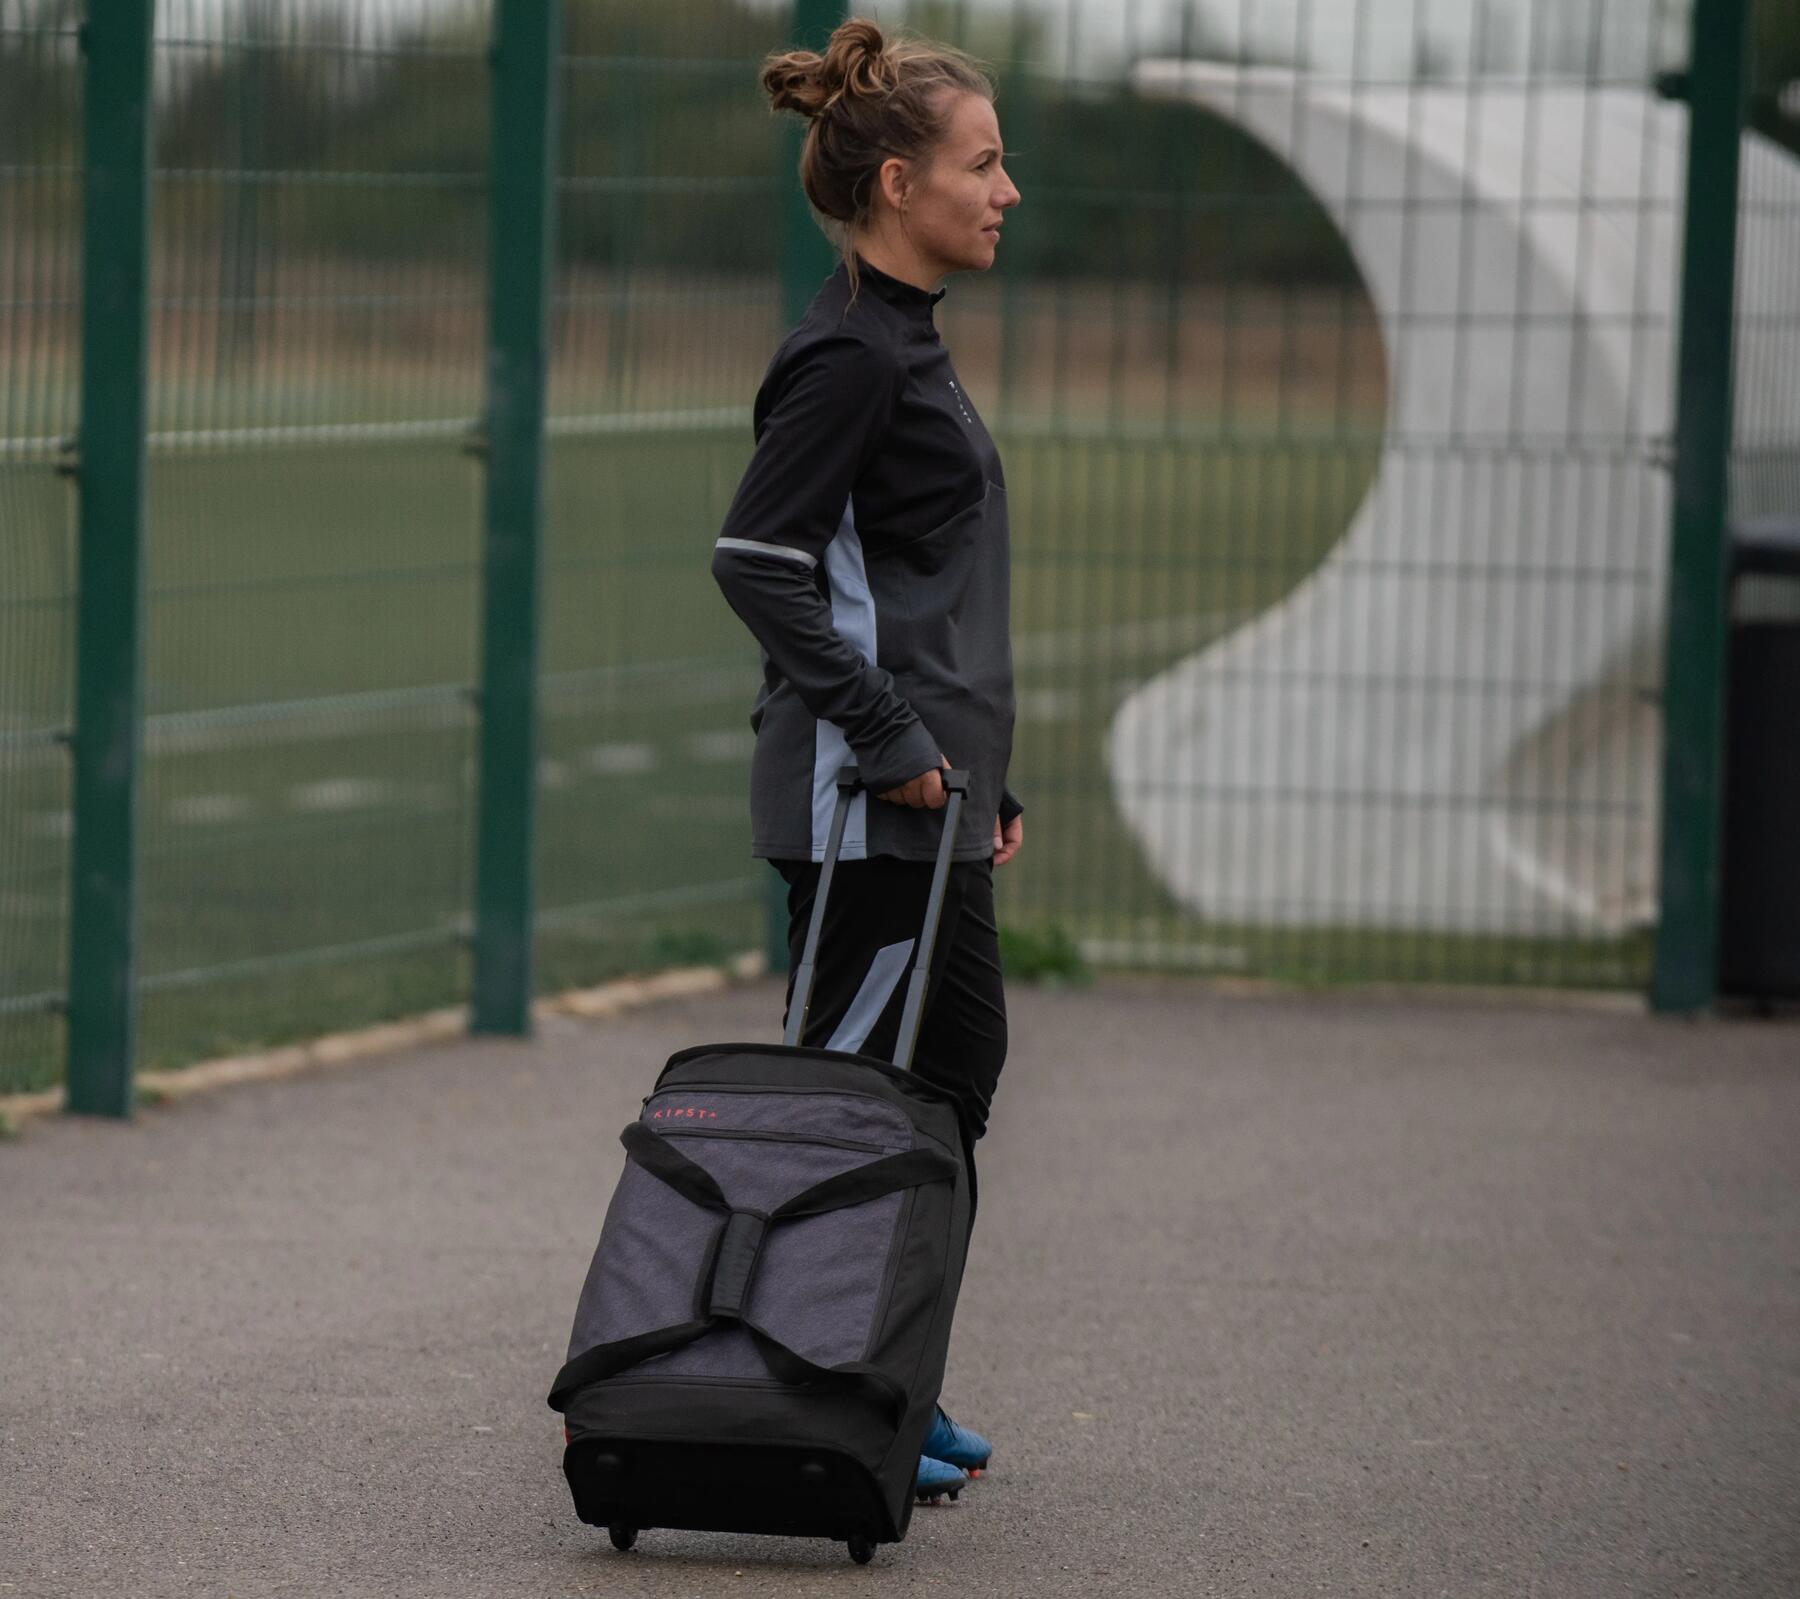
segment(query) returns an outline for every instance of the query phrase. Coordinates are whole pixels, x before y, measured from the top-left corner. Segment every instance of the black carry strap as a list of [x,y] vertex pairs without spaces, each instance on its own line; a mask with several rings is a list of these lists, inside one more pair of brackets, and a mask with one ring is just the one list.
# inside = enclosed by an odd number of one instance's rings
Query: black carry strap
[[695,1341],[716,1323],[709,1317],[666,1327],[599,1345],[568,1361],[557,1376],[548,1400],[550,1407],[562,1413],[577,1391],[591,1383],[616,1374],[652,1357],[675,1351]]
[[826,1179],[785,1202],[770,1215],[773,1222],[822,1213],[860,1203],[899,1190],[937,1181],[953,1181],[959,1168],[949,1156],[929,1150],[917,1149],[885,1157]]
[[728,1213],[733,1209],[711,1173],[679,1151],[642,1121],[634,1121],[621,1130],[620,1141],[631,1159],[702,1208]]
[[[937,855],[921,934],[901,1017],[893,1063],[903,1070],[910,1070],[921,1022],[932,956],[937,935],[960,816],[969,781],[967,771],[945,768],[939,774],[948,795],[942,837]],[[857,767],[848,765],[838,771],[836,800],[803,952],[797,971],[784,1044],[795,1047],[802,1039],[811,1000],[816,961],[827,900],[838,859],[850,801],[862,784]]]
[[781,1222],[844,1208],[929,1182],[953,1181],[959,1168],[951,1157],[929,1150],[911,1150],[882,1158],[812,1185],[770,1213],[732,1207],[711,1175],[642,1122],[632,1122],[620,1134],[628,1156],[699,1207],[726,1215],[697,1284],[696,1315],[686,1322],[597,1345],[569,1361],[557,1376],[548,1403],[561,1412],[579,1389],[657,1356],[685,1347],[722,1323],[736,1322],[748,1332],[778,1378],[797,1384],[824,1382],[870,1388],[897,1415],[905,1413],[906,1391],[890,1374],[867,1362],[849,1362],[827,1367],[806,1358],[744,1315],[753,1270],[768,1232]]

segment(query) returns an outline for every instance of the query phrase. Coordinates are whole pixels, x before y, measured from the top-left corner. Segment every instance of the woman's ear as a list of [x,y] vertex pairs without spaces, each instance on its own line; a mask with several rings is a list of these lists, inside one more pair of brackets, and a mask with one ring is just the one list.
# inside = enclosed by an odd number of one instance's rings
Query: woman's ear
[[906,163],[899,157],[889,157],[881,163],[877,173],[877,181],[883,197],[889,206],[896,211],[903,210],[910,188]]

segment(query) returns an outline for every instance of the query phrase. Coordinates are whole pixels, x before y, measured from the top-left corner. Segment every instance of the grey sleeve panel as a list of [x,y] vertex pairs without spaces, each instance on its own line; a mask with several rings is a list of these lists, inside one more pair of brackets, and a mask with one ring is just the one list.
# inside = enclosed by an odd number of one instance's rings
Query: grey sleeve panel
[[758,429],[756,448],[738,486],[714,550],[711,571],[725,597],[811,715],[840,727],[872,789],[892,788],[938,764],[937,743],[896,688],[891,674],[873,664],[838,633],[816,569],[840,527],[865,455],[889,421],[903,370],[892,353],[869,339],[845,333],[819,338],[771,370],[769,402]]
[[751,631],[812,716],[838,725],[853,751],[867,785],[876,793],[895,787],[939,764],[938,745],[896,688],[891,674],[868,661],[838,633],[812,571],[794,562],[750,555],[726,547],[715,552],[711,569],[729,604]]

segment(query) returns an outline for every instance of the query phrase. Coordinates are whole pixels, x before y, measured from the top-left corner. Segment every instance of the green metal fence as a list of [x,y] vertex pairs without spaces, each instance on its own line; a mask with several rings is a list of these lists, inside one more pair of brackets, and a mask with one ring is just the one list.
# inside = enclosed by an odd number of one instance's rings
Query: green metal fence
[[0,1088],[50,1080],[61,1071],[63,1039],[58,1010],[65,990],[72,779],[65,740],[73,719],[76,500],[62,468],[65,442],[76,430],[81,179],[81,74],[75,23],[12,0],[0,0],[0,979]]
[[[749,448],[749,402],[777,339],[831,263],[796,195],[797,128],[768,116],[755,87],[765,50],[828,33],[840,3],[170,0],[155,9],[147,311],[141,761],[76,727],[80,518],[120,522],[84,477],[102,385],[80,385],[82,205],[122,203],[105,158],[82,148],[83,86],[119,64],[76,3],[0,2],[0,1090],[56,1081],[69,1048],[62,1013],[137,1017],[129,1060],[171,1063],[476,997],[475,1026],[517,1028],[526,994],[762,945],[769,873],[748,860],[745,797],[755,653],[707,578],[708,550]],[[1002,3],[880,5],[869,15],[964,45],[994,65],[1011,172],[1023,193],[992,275],[952,279],[938,325],[1002,449],[1015,516],[1016,787],[1028,804],[1028,847],[1001,882],[1013,947],[1067,938],[1097,963],[1288,977],[1642,986],[1650,977],[1660,850],[1699,885],[1663,943],[1706,993],[1717,679],[1699,679],[1686,731],[1703,820],[1665,829],[1661,760],[1687,91],[1733,93],[1688,58],[1689,8],[1663,3]],[[1775,348],[1800,336],[1791,156],[1762,136],[1746,143],[1738,325]],[[1795,363],[1753,362],[1737,393],[1737,493],[1795,510]],[[1784,138],[1787,31],[1753,13],[1751,120]],[[87,628],[88,643],[128,685],[134,656],[115,628]],[[83,769],[115,798],[111,836],[73,796]],[[1732,299],[1712,294],[1693,345],[1716,352]],[[89,340],[90,372],[129,376],[109,331]],[[111,874],[71,873],[80,828]],[[118,917],[136,927],[135,970],[119,953]]]
[[749,399],[781,331],[780,131],[749,95],[756,61],[784,35],[781,12],[685,2],[651,7],[566,7],[554,340],[551,349],[544,634],[540,987],[555,987],[623,966],[716,959],[761,946],[763,878],[747,854],[748,692],[755,654],[707,576],[712,539],[747,452]]
[[143,1005],[139,1059],[163,1062],[455,1000],[463,992],[470,875],[481,475],[465,443],[481,407],[488,181],[486,7],[442,7],[429,34],[408,27],[394,7],[192,3],[160,7],[154,62],[162,96],[153,189],[145,762],[140,938]]

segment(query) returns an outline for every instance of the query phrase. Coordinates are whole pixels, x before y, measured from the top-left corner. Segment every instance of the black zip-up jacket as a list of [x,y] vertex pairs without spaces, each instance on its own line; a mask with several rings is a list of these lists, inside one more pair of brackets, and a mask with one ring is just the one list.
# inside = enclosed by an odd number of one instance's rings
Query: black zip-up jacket
[[851,300],[847,270],[841,262],[778,348],[757,393],[753,413],[755,449],[729,507],[712,561],[713,577],[762,647],[764,677],[750,717],[756,736],[751,789],[753,853],[763,858],[821,860],[840,767],[854,760],[866,781],[847,822],[842,857],[933,858],[941,835],[942,814],[871,799],[939,765],[941,754],[972,775],[954,857],[966,861],[991,856],[995,815],[1008,820],[1023,809],[1005,787],[1014,719],[1005,489],[1000,459],[939,338],[931,312],[946,291],[925,292],[859,260],[859,293]]

